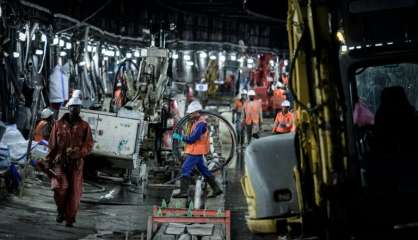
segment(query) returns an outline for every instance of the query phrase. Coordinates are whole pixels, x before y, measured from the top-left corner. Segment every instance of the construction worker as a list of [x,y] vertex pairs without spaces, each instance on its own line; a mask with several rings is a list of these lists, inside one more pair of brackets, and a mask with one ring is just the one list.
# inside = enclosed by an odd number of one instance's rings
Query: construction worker
[[[84,99],[82,98],[82,94],[81,90],[75,89],[73,89],[72,93],[71,98],[79,98],[80,100]],[[66,107],[68,108],[68,103],[70,102],[67,102],[65,106]]]
[[282,102],[282,111],[278,113],[277,113],[273,127],[272,132],[276,134],[288,133],[294,130],[294,124],[293,115],[289,110],[290,106],[290,102],[286,100]]
[[118,82],[115,89],[114,94],[114,102],[116,109],[120,109],[123,105],[124,104],[124,100],[122,86],[121,82]]
[[285,88],[284,84],[279,81],[275,84],[272,99],[272,105],[274,113],[274,117],[275,116],[280,112],[282,108],[281,105],[283,101],[287,99]]
[[236,130],[239,144],[243,144],[244,142],[244,129],[242,125],[244,112],[243,114],[244,105],[247,100],[247,91],[243,88],[240,93],[240,97],[235,100],[232,113],[233,113],[232,117],[232,121],[235,125]]
[[51,109],[47,108],[45,108],[41,113],[40,119],[41,117],[41,119],[36,126],[34,133],[34,139],[36,142],[40,142],[42,140],[47,140],[49,139],[53,124],[53,117],[54,113]]
[[289,80],[288,74],[287,73],[283,73],[281,79],[282,77],[282,83],[286,86],[288,86]]
[[175,198],[184,198],[188,196],[188,190],[189,186],[192,182],[191,176],[192,170],[196,167],[205,178],[212,189],[212,193],[207,197],[215,197],[223,193],[213,175],[208,169],[204,161],[204,155],[209,154],[209,133],[207,123],[204,117],[198,112],[202,109],[202,105],[197,101],[192,101],[188,107],[187,113],[191,114],[192,120],[191,134],[188,136],[184,136],[175,132],[172,138],[178,141],[182,141],[186,143],[185,152],[187,155],[182,166],[181,175],[182,173],[181,179],[180,192],[172,196]]
[[254,90],[249,90],[248,93],[249,101],[246,101],[244,105],[244,121],[245,125],[247,134],[247,141],[248,145],[250,143],[253,136],[257,138],[259,137],[258,134],[260,131],[262,127],[262,123],[263,119],[262,114],[262,110],[261,101],[255,99],[255,95],[256,95]]
[[78,210],[83,187],[83,174],[84,158],[92,151],[93,143],[92,132],[88,123],[82,120],[79,115],[82,102],[78,97],[72,97],[68,103],[69,113],[64,114],[53,126],[49,142],[49,152],[45,160],[51,182],[51,186],[54,192],[54,197],[57,207],[58,215],[56,221],[60,223],[66,220],[66,227],[72,227]]

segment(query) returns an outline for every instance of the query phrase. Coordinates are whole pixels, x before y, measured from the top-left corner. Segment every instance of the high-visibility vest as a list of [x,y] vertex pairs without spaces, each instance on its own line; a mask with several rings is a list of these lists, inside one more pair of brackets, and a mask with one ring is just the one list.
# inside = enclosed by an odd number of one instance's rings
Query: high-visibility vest
[[[209,153],[209,130],[207,126],[207,130],[201,136],[197,141],[191,144],[186,144],[185,151],[186,154],[195,155],[205,155]],[[194,130],[199,123],[207,123],[203,117],[200,117],[198,121],[194,122],[191,129],[192,134]]]
[[282,89],[276,89],[275,91],[274,89],[272,100],[273,108],[276,109],[281,109],[281,105],[284,100],[286,100],[286,91]]
[[244,105],[244,103],[240,100],[242,99],[236,99],[234,103],[234,110],[238,112],[242,112]]
[[245,123],[248,125],[254,124],[258,124],[260,120],[261,104],[261,102],[257,100],[253,100],[255,101],[248,101],[244,104],[245,118]]
[[[293,129],[294,131],[293,124],[293,114],[290,112],[286,113],[288,114],[283,114],[282,112],[278,112],[276,116],[274,125],[277,127],[273,129],[274,132],[281,133],[287,133],[292,131]],[[283,122],[287,125],[286,127],[282,127],[280,123],[284,123]]]
[[[44,140],[43,131],[43,130],[47,125],[47,121],[43,120],[41,120],[37,125],[34,132],[34,140],[38,142],[41,142],[39,141]],[[44,139],[47,140],[49,139]]]
[[121,107],[123,104],[123,100],[122,91],[119,87],[119,89],[115,90],[114,97],[115,101],[115,105],[118,107]]

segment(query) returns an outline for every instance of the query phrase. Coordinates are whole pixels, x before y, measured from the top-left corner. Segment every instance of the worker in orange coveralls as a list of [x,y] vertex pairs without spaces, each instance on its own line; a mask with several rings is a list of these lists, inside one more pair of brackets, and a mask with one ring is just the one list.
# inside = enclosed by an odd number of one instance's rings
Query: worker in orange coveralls
[[72,227],[76,217],[79,207],[83,184],[83,159],[91,152],[93,145],[92,131],[88,123],[82,120],[79,115],[82,102],[78,97],[73,97],[68,101],[69,113],[64,114],[62,118],[57,121],[53,127],[49,141],[49,145],[50,151],[46,158],[46,162],[48,167],[48,171],[51,181],[51,186],[54,192],[54,197],[57,207],[58,214],[56,221],[60,223],[66,220],[66,227]]
[[290,106],[290,102],[286,100],[282,102],[282,111],[277,113],[273,127],[272,132],[276,134],[281,134],[286,133],[293,132],[295,131],[294,124],[294,119],[293,115],[289,110]]

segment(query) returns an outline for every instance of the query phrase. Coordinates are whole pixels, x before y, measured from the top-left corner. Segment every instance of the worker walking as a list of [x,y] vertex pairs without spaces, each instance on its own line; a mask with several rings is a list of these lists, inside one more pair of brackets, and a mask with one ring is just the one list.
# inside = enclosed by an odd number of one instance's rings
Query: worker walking
[[248,145],[250,143],[253,136],[257,138],[260,136],[258,135],[262,128],[262,124],[263,120],[262,111],[261,101],[255,99],[255,95],[256,95],[254,90],[249,90],[248,93],[249,101],[246,101],[244,105],[244,120],[247,136],[247,141]]
[[274,113],[274,117],[275,116],[281,111],[282,107],[282,102],[286,100],[287,98],[284,84],[279,81],[275,84],[272,99],[272,105]]
[[238,142],[241,146],[244,142],[244,128],[242,122],[243,124],[244,109],[244,105],[247,100],[247,92],[244,88],[240,93],[240,97],[235,100],[234,103],[232,114],[232,121],[235,125],[235,127],[237,134]]
[[72,97],[68,103],[69,113],[64,114],[63,117],[54,124],[49,141],[49,146],[50,150],[46,158],[49,175],[51,179],[51,186],[54,192],[54,197],[57,207],[58,215],[56,221],[60,223],[65,220],[68,227],[72,227],[78,211],[83,187],[83,172],[84,158],[92,151],[93,143],[92,132],[88,123],[82,120],[79,115],[82,102],[78,97]]
[[272,132],[276,134],[288,133],[293,131],[294,129],[294,122],[293,115],[289,110],[290,106],[290,102],[286,100],[282,102],[282,111],[278,113],[277,113],[273,127]]
[[192,182],[191,176],[192,170],[196,167],[205,178],[212,189],[212,193],[207,197],[215,197],[223,193],[215,179],[215,177],[209,170],[205,164],[203,156],[209,153],[209,132],[206,120],[198,111],[202,110],[202,105],[197,101],[192,101],[188,107],[187,113],[191,114],[192,120],[191,134],[188,136],[184,136],[175,132],[173,135],[173,139],[186,142],[185,151],[187,155],[182,166],[181,175],[182,173],[181,179],[180,192],[172,196],[175,198],[183,198],[188,196],[188,190],[189,186]]
[[49,139],[53,124],[54,120],[53,119],[54,112],[50,109],[49,108],[45,108],[41,113],[40,119],[41,117],[41,119],[37,124],[35,128],[34,135],[34,141],[39,142],[43,140],[47,140]]

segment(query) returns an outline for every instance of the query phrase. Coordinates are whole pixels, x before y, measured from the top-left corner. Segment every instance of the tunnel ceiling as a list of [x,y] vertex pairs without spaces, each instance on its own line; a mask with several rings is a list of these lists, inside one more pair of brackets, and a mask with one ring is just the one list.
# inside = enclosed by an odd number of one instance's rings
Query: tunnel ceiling
[[[287,49],[287,39],[286,26],[283,20],[286,16],[287,4],[276,8],[274,0],[170,0],[155,0],[151,1],[135,0],[63,0],[57,1],[35,0],[25,0],[49,9],[52,13],[61,13],[79,20],[85,19],[102,6],[107,5],[94,18],[90,19],[88,23],[113,33],[140,38],[144,34],[142,29],[158,30],[162,24],[167,25],[174,22],[176,29],[168,38],[187,41],[218,42],[227,42],[237,44],[241,39],[246,46],[254,46],[281,49]],[[55,26],[59,29],[62,26]]]

